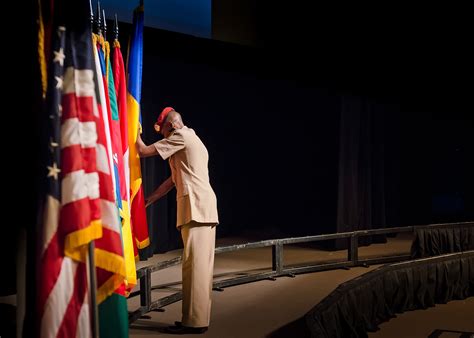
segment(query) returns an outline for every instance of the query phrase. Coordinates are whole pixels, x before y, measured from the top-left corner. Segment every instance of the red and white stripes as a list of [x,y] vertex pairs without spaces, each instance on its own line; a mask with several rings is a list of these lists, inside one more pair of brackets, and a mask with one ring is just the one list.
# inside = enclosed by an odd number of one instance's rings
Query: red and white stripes
[[[69,67],[64,71],[61,106],[62,113],[61,120],[61,175],[56,178],[61,180],[61,202],[48,195],[43,226],[43,243],[39,268],[41,283],[39,302],[39,314],[41,322],[40,334],[41,338],[66,337],[89,337],[91,331],[90,322],[88,270],[85,261],[88,243],[102,235],[100,226],[97,222],[100,218],[99,181],[96,162],[96,150],[97,136],[93,102],[95,96],[92,70],[79,70]],[[66,252],[70,253],[71,257],[66,256]]]

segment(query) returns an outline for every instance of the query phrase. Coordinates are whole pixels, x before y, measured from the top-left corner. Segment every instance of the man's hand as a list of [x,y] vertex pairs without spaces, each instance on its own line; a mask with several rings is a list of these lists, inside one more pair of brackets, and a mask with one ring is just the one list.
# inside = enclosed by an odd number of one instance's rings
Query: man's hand
[[173,181],[171,177],[170,177],[164,181],[156,190],[145,199],[145,207],[147,207],[150,205],[154,203],[165,195],[175,186]]
[[143,141],[140,134],[140,125],[139,128],[136,141],[136,146],[137,152],[140,157],[147,157],[157,155],[158,153],[154,145],[152,144],[147,146]]
[[150,197],[149,195],[149,197],[145,199],[145,208],[146,208],[155,202],[156,200],[152,194]]

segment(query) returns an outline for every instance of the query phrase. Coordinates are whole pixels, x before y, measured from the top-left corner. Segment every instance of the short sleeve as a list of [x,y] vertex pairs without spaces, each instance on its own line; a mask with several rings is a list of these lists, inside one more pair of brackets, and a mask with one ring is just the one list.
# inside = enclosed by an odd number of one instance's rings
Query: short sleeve
[[164,160],[165,160],[177,152],[185,148],[184,138],[180,132],[176,131],[168,137],[161,140],[153,144],[157,151]]

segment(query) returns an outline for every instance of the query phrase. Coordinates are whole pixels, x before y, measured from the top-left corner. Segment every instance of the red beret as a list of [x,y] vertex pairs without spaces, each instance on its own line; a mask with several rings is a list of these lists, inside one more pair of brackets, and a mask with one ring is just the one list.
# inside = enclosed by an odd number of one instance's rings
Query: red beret
[[158,118],[156,123],[157,123],[159,127],[158,131],[162,128],[163,124],[166,119],[167,115],[172,111],[174,111],[174,108],[170,107],[167,107],[163,109],[163,110],[160,114]]

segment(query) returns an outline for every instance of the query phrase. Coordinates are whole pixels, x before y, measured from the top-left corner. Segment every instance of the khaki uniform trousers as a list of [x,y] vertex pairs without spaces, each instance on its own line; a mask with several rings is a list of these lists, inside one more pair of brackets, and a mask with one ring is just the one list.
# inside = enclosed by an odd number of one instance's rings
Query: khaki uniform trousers
[[192,222],[180,226],[181,234],[184,246],[183,250],[182,271],[182,289],[183,293],[182,304],[182,324],[189,327],[208,327],[210,322],[211,300],[213,277],[216,228],[215,224]]

